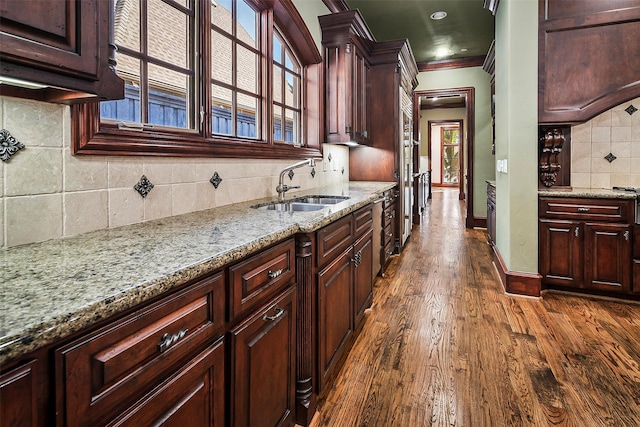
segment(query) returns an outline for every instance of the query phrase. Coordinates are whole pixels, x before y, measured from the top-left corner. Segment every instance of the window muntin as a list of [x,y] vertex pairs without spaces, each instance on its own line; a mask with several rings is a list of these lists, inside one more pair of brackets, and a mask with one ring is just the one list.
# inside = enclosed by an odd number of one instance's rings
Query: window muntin
[[291,50],[284,41],[283,37],[276,28],[273,35],[273,56],[272,61],[273,67],[273,120],[274,140],[297,144],[301,143],[301,94],[301,68],[298,61]]
[[195,32],[195,12],[193,0],[183,0],[179,2],[168,0],[116,0],[115,5],[114,37],[118,50],[116,57],[118,74],[125,80],[125,99],[116,101],[102,102],[100,110],[101,118],[122,123],[130,122],[195,130],[197,121],[196,112],[197,98],[195,88],[196,73],[194,54],[197,50]]

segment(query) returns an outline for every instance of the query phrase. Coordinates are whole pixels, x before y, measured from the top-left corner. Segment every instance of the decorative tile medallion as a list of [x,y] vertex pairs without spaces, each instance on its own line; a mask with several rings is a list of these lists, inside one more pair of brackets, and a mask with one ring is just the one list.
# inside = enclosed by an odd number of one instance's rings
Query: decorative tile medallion
[[315,168],[312,168],[311,174],[314,179],[316,174]]
[[148,179],[145,175],[142,175],[142,176],[139,181],[135,186],[134,184],[134,188],[144,199],[148,194],[151,190],[152,190],[154,186]]
[[213,175],[210,181],[213,185],[215,189],[217,189],[222,181],[222,179],[216,170]]
[[638,109],[632,105],[631,105],[624,110],[630,115],[633,115]]
[[345,170],[344,165],[341,169],[341,173],[344,175]]
[[611,153],[608,154],[608,155],[604,157],[609,163],[613,162],[617,157]]
[[288,175],[290,179],[291,180],[292,180],[295,174],[294,173],[292,169],[291,169],[288,174]]
[[22,143],[18,141],[12,136],[8,130],[2,129],[0,132],[0,157],[4,162],[8,162],[12,156],[25,147]]
[[331,162],[332,158],[332,156],[330,152],[328,155],[328,161]]

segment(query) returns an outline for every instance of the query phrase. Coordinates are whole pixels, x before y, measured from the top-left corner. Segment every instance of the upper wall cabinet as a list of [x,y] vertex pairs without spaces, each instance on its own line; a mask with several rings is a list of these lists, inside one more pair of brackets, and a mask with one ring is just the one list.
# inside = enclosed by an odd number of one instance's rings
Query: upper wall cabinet
[[605,111],[630,99],[640,96],[640,3],[636,0],[613,0],[609,1],[593,0],[570,1],[560,0],[539,0],[539,124],[574,124],[584,122]]
[[[0,0],[0,74],[3,78],[0,94],[25,97],[51,102],[71,102],[90,99],[118,99],[124,97],[124,84],[109,65],[114,47],[110,45],[110,13],[113,6],[112,0],[104,1],[46,0],[34,1],[12,0]],[[9,79],[20,79],[17,83],[5,84]]]
[[369,60],[371,45],[374,40],[357,9],[318,17],[322,30],[322,42],[325,52],[325,67],[326,143],[354,143],[368,144],[370,137],[370,114],[368,108],[370,104],[370,65]]

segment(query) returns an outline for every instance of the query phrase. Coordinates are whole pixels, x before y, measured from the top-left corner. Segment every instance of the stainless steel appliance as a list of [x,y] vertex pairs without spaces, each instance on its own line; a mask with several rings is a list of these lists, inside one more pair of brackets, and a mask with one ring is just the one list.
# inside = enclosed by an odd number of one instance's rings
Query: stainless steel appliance
[[628,187],[623,187],[615,186],[611,189],[618,191],[622,191],[626,192],[635,193],[636,195],[635,218],[635,223],[639,225],[640,225],[640,188]]

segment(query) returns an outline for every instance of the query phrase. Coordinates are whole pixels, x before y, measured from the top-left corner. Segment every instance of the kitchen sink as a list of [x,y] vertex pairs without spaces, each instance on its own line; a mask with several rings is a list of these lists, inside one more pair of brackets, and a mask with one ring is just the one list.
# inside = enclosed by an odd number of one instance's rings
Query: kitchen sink
[[350,198],[346,196],[317,195],[311,195],[309,196],[305,196],[297,197],[291,201],[299,203],[318,204],[329,205],[340,203]]
[[324,204],[310,203],[304,203],[293,201],[289,201],[287,202],[276,202],[263,205],[256,205],[251,207],[253,208],[263,210],[288,211],[286,212],[305,211],[314,211],[322,209],[328,206]]

